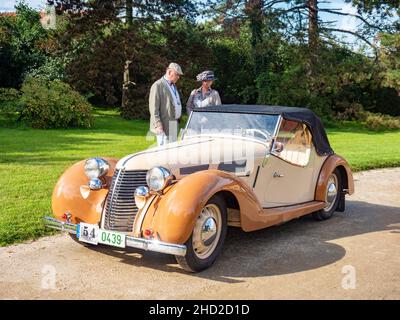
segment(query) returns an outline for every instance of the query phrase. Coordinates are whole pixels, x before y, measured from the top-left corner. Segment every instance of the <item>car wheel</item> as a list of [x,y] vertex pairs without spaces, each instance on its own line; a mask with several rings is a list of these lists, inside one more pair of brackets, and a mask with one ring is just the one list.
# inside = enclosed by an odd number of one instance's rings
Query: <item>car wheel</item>
[[227,211],[225,202],[223,198],[219,196],[214,196],[206,204],[201,211],[196,221],[194,228],[190,237],[185,244],[187,248],[186,255],[184,256],[176,256],[176,260],[184,270],[191,272],[199,272],[210,267],[214,262],[221,252],[227,231]]
[[320,221],[325,220],[330,218],[336,210],[338,206],[341,195],[341,176],[338,170],[337,169],[329,176],[328,181],[325,200],[327,203],[326,207],[312,214],[314,219]]

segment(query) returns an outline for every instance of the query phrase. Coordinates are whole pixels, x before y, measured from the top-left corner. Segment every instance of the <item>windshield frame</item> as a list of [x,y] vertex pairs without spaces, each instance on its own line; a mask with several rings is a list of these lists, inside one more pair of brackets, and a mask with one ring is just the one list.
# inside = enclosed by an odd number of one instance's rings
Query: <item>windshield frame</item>
[[[231,134],[230,135],[226,134],[201,134],[201,133],[188,136],[186,134],[189,125],[192,118],[192,114],[198,111],[192,111],[190,114],[187,122],[181,136],[181,140],[184,140],[185,138],[206,137],[234,137],[238,138],[247,139],[261,143],[265,145],[269,145],[269,153],[274,144],[282,119],[281,115],[272,114],[258,113],[251,113],[253,115],[258,114],[263,115],[276,116],[277,118],[274,129],[271,133],[271,139],[263,141],[263,140],[249,136],[243,136]],[[233,114],[242,114],[239,112],[223,112],[224,115],[228,113]],[[209,113],[221,113],[219,112],[215,112],[209,111]],[[250,113],[242,113],[245,114],[250,114]],[[201,112],[203,111],[199,111],[199,113]]]

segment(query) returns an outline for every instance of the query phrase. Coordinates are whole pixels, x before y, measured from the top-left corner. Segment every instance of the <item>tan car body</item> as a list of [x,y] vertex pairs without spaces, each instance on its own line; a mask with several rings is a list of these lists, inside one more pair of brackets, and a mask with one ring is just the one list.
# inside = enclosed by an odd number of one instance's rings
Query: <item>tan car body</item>
[[[240,174],[218,170],[218,158],[213,162],[202,161],[200,152],[202,143],[212,150],[221,148],[225,140],[220,137],[203,137],[186,139],[163,147],[154,148],[128,156],[120,160],[105,158],[110,164],[110,169],[104,180],[104,188],[99,190],[91,190],[87,187],[88,179],[84,173],[84,161],[76,163],[61,176],[53,192],[52,203],[54,215],[59,219],[68,212],[73,223],[85,222],[102,226],[102,213],[115,168],[128,170],[149,169],[155,165],[160,165],[169,169],[175,177],[174,183],[159,194],[154,193],[149,197],[145,206],[137,212],[134,222],[133,231],[128,234],[138,237],[144,237],[144,230],[151,230],[154,238],[167,243],[184,244],[189,238],[199,212],[211,197],[218,193],[225,198],[228,208],[228,225],[240,227],[245,231],[252,231],[279,224],[319,210],[326,206],[325,199],[328,178],[337,167],[342,177],[344,193],[351,194],[355,191],[352,174],[348,164],[343,158],[335,154],[327,156],[319,156],[312,147],[309,166],[297,167],[287,163],[270,153],[271,145],[244,138],[244,144],[250,144],[254,151],[254,160],[246,162],[246,166]],[[273,170],[282,170],[290,176],[290,170],[303,170],[310,175],[309,182],[312,187],[292,199],[290,203],[275,205],[263,199],[264,182],[275,180],[271,175],[258,176],[263,169],[267,170],[269,164],[274,162],[278,163]],[[178,150],[191,156],[192,164],[182,163],[171,165],[166,153]],[[181,174],[181,168],[200,167],[208,164],[208,169],[188,174]],[[278,194],[288,192],[288,182],[274,185],[274,191]],[[261,186],[260,190],[255,183],[255,179]]]

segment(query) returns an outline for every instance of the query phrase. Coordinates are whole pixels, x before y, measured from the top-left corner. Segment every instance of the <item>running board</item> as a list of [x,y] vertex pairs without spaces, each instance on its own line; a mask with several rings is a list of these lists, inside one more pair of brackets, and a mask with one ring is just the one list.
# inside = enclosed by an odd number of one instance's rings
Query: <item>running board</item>
[[291,220],[317,211],[323,209],[326,205],[326,203],[321,201],[311,201],[305,203],[287,206],[278,207],[270,208],[264,208],[253,220],[252,226],[244,231],[251,231],[261,229],[272,226],[281,224]]

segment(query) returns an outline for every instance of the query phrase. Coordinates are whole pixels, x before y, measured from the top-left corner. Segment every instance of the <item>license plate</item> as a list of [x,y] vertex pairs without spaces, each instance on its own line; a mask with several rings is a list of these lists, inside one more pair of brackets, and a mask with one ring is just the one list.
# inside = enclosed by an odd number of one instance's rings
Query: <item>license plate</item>
[[125,248],[126,235],[124,234],[112,231],[100,229],[97,225],[88,224],[84,223],[80,223],[79,225],[77,237],[78,237],[80,241],[96,245],[99,243],[118,247]]
[[96,245],[98,244],[99,234],[100,228],[96,225],[88,224],[84,223],[80,223],[79,226],[79,231],[77,235],[80,241]]
[[123,248],[125,248],[126,235],[121,233],[105,230],[100,229],[100,232],[98,242],[100,243],[118,247]]

